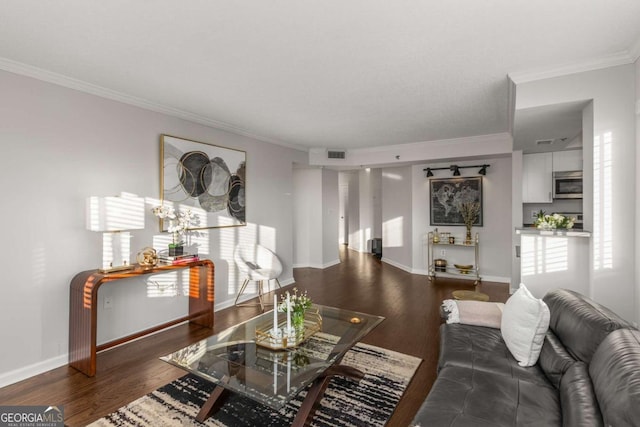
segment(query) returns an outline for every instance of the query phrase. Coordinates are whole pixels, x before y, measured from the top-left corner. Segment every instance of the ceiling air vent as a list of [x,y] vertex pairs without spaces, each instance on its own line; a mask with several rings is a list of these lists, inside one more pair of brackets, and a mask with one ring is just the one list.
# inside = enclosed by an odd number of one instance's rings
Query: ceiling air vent
[[327,154],[328,159],[345,159],[345,151],[329,150],[328,149]]
[[552,145],[554,141],[553,139],[543,139],[541,140],[537,140],[535,141],[536,145]]

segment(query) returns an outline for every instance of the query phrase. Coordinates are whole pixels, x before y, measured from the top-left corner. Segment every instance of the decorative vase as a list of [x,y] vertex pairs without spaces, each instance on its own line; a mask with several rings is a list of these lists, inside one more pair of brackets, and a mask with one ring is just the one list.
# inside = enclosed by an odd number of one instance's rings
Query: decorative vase
[[170,244],[169,247],[169,256],[174,256],[183,255],[184,251],[184,246],[176,244]]
[[296,336],[303,336],[305,328],[305,311],[292,311],[292,324],[296,334]]
[[466,227],[466,231],[465,244],[471,244],[472,242],[471,229],[471,225],[467,225]]

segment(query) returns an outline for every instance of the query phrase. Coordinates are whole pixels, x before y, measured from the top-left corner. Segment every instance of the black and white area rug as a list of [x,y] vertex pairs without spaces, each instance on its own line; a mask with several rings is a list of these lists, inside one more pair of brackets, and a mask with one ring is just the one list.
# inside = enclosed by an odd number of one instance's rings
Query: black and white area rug
[[[333,377],[312,422],[312,426],[324,427],[333,426],[384,426],[388,421],[420,363],[421,359],[400,353],[365,344],[359,343],[348,352],[343,359],[342,364],[353,366],[364,372],[366,376],[359,382],[338,376]],[[221,408],[203,424],[195,421],[195,417],[215,385],[189,374],[172,382],[96,421],[90,426],[97,427],[128,426],[224,426],[229,427],[250,426],[271,427],[290,426],[307,391],[303,391],[282,410],[277,411],[234,393],[230,393]]]

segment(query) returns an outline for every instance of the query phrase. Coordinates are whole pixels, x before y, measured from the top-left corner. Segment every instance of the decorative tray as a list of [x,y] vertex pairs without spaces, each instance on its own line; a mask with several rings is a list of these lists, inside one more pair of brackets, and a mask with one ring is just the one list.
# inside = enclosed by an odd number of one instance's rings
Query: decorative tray
[[257,345],[273,350],[283,350],[296,347],[316,333],[320,331],[322,327],[322,318],[318,309],[307,309],[305,313],[304,328],[297,333],[293,328],[287,332],[286,321],[278,320],[278,328],[274,334],[273,323],[265,323],[257,327],[255,339]]

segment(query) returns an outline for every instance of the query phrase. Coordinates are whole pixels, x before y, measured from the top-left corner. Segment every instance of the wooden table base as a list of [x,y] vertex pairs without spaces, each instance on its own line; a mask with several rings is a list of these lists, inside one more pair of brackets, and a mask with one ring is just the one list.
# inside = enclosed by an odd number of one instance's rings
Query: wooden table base
[[363,372],[350,366],[342,365],[334,365],[329,368],[320,376],[315,380],[309,389],[305,398],[292,424],[292,427],[302,427],[310,424],[314,414],[332,377],[338,375],[354,379],[359,382],[364,376]]
[[[354,379],[358,382],[364,377],[364,372],[350,366],[342,365],[334,365],[329,368],[312,383],[302,404],[292,424],[292,427],[300,427],[310,425],[312,419],[315,412],[332,377],[338,375]],[[200,410],[196,418],[198,422],[202,423],[217,411],[216,404],[226,390],[223,386],[217,384],[211,394]],[[226,376],[221,380],[228,383],[229,377]]]

